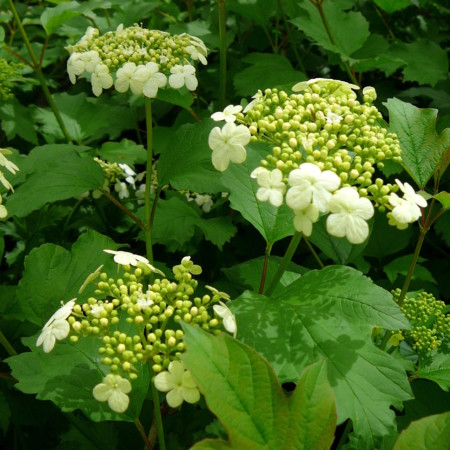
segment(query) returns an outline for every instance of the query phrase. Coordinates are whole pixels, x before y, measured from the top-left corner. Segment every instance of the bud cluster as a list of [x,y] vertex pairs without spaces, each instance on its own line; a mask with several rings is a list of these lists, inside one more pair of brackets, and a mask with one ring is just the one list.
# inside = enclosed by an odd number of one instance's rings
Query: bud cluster
[[[444,312],[446,305],[442,300],[436,300],[433,295],[425,292],[421,292],[415,297],[406,297],[401,305],[401,309],[412,325],[412,330],[400,330],[405,340],[419,353],[425,353],[441,346],[444,341],[449,340],[450,332],[450,316]],[[398,301],[400,294],[400,289],[393,291],[394,300]]]
[[12,89],[14,82],[21,80],[22,78],[21,70],[24,64],[11,62],[3,58],[0,58],[0,101],[5,102],[12,99],[13,97]]
[[198,84],[195,75],[194,63],[199,61],[203,64],[207,64],[207,49],[203,41],[196,37],[184,33],[180,35],[171,35],[166,32],[155,30],[148,30],[136,24],[125,29],[122,24],[114,31],[107,32],[100,37],[98,29],[89,27],[78,43],[67,47],[71,55],[67,64],[68,73],[72,84],[76,82],[77,77],[85,73],[90,80],[92,85],[93,93],[97,96],[101,95],[102,91],[113,86],[119,92],[125,92],[130,89],[133,93],[151,98],[156,97],[159,88],[164,88],[168,82],[169,86],[174,89],[179,89],[184,86],[190,91],[194,91]]
[[[57,340],[68,338],[75,344],[84,336],[98,336],[100,360],[118,380],[128,379],[132,381],[138,377],[137,364],[148,364],[155,374],[165,371],[173,361],[178,361],[181,354],[185,349],[180,321],[199,327],[214,334],[219,334],[223,328],[235,333],[236,327],[229,323],[235,318],[221,300],[229,300],[228,296],[210,287],[211,295],[207,294],[200,296],[194,295],[199,283],[192,277],[201,273],[201,267],[193,264],[189,257],[184,257],[180,264],[173,267],[173,281],[165,277],[164,273],[152,266],[146,258],[126,252],[107,250],[119,265],[119,271],[113,275],[103,271],[101,265],[82,285],[81,292],[92,282],[96,282],[94,296],[90,297],[82,304],[77,304],[75,299],[62,306],[47,323],[37,341],[37,345],[42,345],[47,353],[52,350]],[[109,386],[109,381],[103,383],[101,390]],[[125,398],[119,393],[121,399]]]

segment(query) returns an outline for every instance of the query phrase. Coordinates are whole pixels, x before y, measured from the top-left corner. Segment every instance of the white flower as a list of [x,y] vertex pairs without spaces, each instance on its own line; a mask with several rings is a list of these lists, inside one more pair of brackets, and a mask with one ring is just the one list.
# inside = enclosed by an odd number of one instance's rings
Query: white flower
[[84,70],[89,73],[94,73],[97,66],[97,65],[101,64],[101,60],[99,55],[97,51],[91,50],[92,51],[85,52],[81,54],[81,59],[84,63]]
[[128,192],[127,184],[118,180],[117,180],[114,186],[115,191],[117,192],[120,199],[127,198],[129,197],[129,190]]
[[329,234],[338,237],[346,237],[349,242],[353,244],[359,244],[363,242],[367,239],[369,232],[369,228],[367,222],[374,214],[374,209],[372,203],[366,198],[361,198],[356,190],[350,187],[344,187],[335,193],[330,201],[329,207],[331,214],[327,217],[326,226]]
[[105,309],[103,304],[97,304],[90,306],[90,314],[97,318],[100,317],[101,313],[106,310]]
[[303,137],[301,140],[301,144],[305,151],[312,151],[313,149],[313,145],[315,144],[315,140],[312,136],[311,138],[307,137]]
[[339,115],[332,112],[328,112],[326,116],[326,123],[333,124],[338,124],[342,121],[343,117]]
[[236,114],[240,112],[242,110],[242,106],[238,105],[236,106],[232,105],[228,105],[223,111],[224,112],[217,112],[211,115],[211,117],[214,121],[218,121],[235,122],[236,120]]
[[2,202],[2,198],[0,193],[0,220],[6,217],[8,213],[6,208],[5,206],[1,204]]
[[105,248],[104,252],[109,253],[114,255],[114,260],[117,264],[122,265],[126,265],[137,266],[139,262],[144,263],[148,267],[149,267],[152,272],[157,273],[164,276],[164,273],[149,263],[148,259],[142,256],[134,254],[129,252],[123,251],[117,251],[106,249]]
[[72,54],[69,58],[67,62],[67,70],[69,77],[70,81],[74,84],[76,83],[76,76],[80,75],[84,72],[85,68],[85,63],[82,57],[81,53],[77,52]]
[[219,304],[214,305],[213,308],[214,312],[220,317],[222,318],[223,323],[225,330],[232,334],[235,338],[237,333],[237,325],[235,317],[231,311],[224,303],[219,301]]
[[0,170],[0,181],[7,190],[12,190],[13,192],[13,187],[5,177],[3,173]]
[[286,202],[289,207],[294,210],[304,210],[312,203],[316,206],[320,212],[328,212],[328,203],[332,196],[332,192],[339,188],[340,183],[340,179],[334,172],[328,171],[323,171],[317,166],[311,163],[302,163],[299,168],[291,171],[288,178],[288,182],[292,186],[288,191],[286,195]]
[[185,47],[186,52],[191,56],[192,60],[199,60],[203,65],[207,65],[207,60],[205,56],[206,56],[201,50],[192,45]]
[[43,349],[45,353],[49,353],[54,347],[57,340],[62,340],[66,338],[70,331],[70,326],[67,320],[71,313],[75,304],[76,299],[73,299],[60,307],[50,318],[44,326],[42,331],[37,340],[36,345],[37,346],[43,345]]
[[329,86],[333,88],[338,91],[340,90],[347,93],[352,91],[352,89],[358,90],[359,88],[358,86],[350,83],[338,80],[321,78],[311,79],[306,81],[300,82],[293,86],[292,89],[293,92],[300,92],[304,90],[308,87],[313,84],[317,84],[321,87]]
[[389,197],[389,203],[394,207],[391,214],[396,226],[401,229],[406,228],[404,225],[409,223],[413,223],[421,217],[421,211],[420,207],[425,208],[427,205],[427,201],[421,196],[415,192],[411,185],[407,183],[402,183],[397,179],[395,180],[403,194],[403,198],[398,197],[396,193],[391,193]]
[[137,67],[135,63],[131,62],[127,62],[117,71],[116,76],[115,84],[114,85],[116,90],[121,93],[126,93],[130,88],[132,92],[138,95],[142,94],[144,84],[148,77],[146,72],[145,66],[141,65]]
[[176,408],[181,405],[184,401],[193,404],[199,401],[200,397],[199,391],[194,381],[190,372],[186,370],[183,363],[179,361],[172,361],[168,367],[168,371],[164,371],[155,376],[154,382],[156,389],[161,392],[168,392],[166,399],[169,406]]
[[96,67],[94,72],[91,77],[91,83],[93,92],[95,96],[99,97],[104,89],[109,89],[113,85],[113,81],[112,77],[109,73],[108,67],[104,64],[98,64]]
[[233,123],[226,123],[222,129],[218,127],[213,128],[210,133],[208,142],[209,146],[212,150],[212,163],[217,170],[222,171],[226,170],[230,162],[241,163],[245,161],[246,157],[246,152],[244,146],[250,142],[250,132],[246,126],[242,125],[237,126]]
[[253,99],[250,103],[249,102],[245,108],[244,107],[243,113],[245,113],[252,109],[254,106],[263,96],[262,92],[260,90],[251,98]]
[[306,236],[310,236],[312,233],[313,223],[317,222],[319,218],[319,210],[316,205],[312,204],[302,210],[295,210],[294,221],[294,226],[297,231],[302,233]]
[[153,98],[157,96],[158,89],[166,86],[167,82],[167,79],[165,75],[159,72],[159,67],[155,62],[150,62],[145,65],[147,71],[148,77],[144,84],[143,89],[143,93],[146,97]]
[[176,65],[170,69],[171,74],[168,81],[170,86],[175,89],[178,89],[185,85],[188,90],[193,91],[197,88],[198,82],[195,76],[195,68],[190,65],[186,65],[182,66],[180,65]]
[[93,389],[93,395],[96,400],[100,402],[108,401],[109,408],[118,413],[122,413],[128,408],[129,400],[128,393],[132,390],[131,384],[128,380],[118,375],[109,374],[103,379],[103,383],[96,385]]
[[121,169],[122,169],[126,176],[125,181],[129,184],[133,186],[135,189],[135,178],[134,178],[136,174],[132,168],[126,164],[122,163],[118,164]]
[[201,207],[203,211],[207,213],[211,211],[211,209],[214,204],[211,195],[205,194],[204,195],[200,194],[196,194],[195,199],[196,204]]
[[140,310],[147,308],[153,304],[154,303],[152,299],[151,300],[152,291],[148,290],[146,291],[146,295],[143,294],[141,288],[139,290],[139,295],[136,301],[136,304],[142,309]]
[[0,165],[4,167],[10,172],[15,175],[17,170],[19,172],[19,168],[5,157],[4,154],[12,154],[12,152],[8,150],[4,149],[0,149]]
[[273,206],[278,207],[282,205],[283,201],[283,197],[287,187],[283,181],[283,174],[278,168],[271,171],[261,167],[259,167],[252,172],[251,177],[256,178],[259,186],[256,196],[259,201],[269,201]]

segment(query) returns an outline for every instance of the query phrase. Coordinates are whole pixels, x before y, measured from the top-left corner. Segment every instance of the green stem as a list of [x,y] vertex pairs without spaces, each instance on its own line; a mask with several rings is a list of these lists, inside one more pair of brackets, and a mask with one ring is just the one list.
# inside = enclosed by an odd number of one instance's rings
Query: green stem
[[153,260],[152,237],[151,234],[152,228],[151,224],[152,214],[151,195],[152,175],[153,153],[153,137],[152,118],[151,99],[146,97],[145,100],[146,127],[147,137],[147,152],[146,173],[145,202],[145,230],[144,228],[147,257],[152,264]]
[[[336,46],[336,41],[333,35],[323,7],[323,0],[310,0],[318,10],[320,16],[323,24],[325,28],[331,43]],[[358,81],[355,75],[350,66],[346,61],[342,61],[346,71],[349,77],[355,84],[359,85]]]
[[126,214],[127,214],[144,232],[146,228],[145,225],[141,222],[139,218],[137,217],[124,205],[106,190],[104,189],[100,189],[101,192],[113,203],[118,207]]
[[220,57],[219,70],[220,75],[219,82],[219,107],[224,110],[226,103],[226,82],[227,72],[226,61],[227,53],[226,30],[226,11],[225,0],[218,0],[219,28],[219,59]]
[[18,354],[9,342],[1,330],[0,331],[0,343],[6,351],[7,352],[9,356],[14,356]]
[[158,434],[159,450],[166,450],[162,418],[159,399],[159,392],[156,388],[153,381],[151,383],[152,394],[152,398],[154,406],[154,420],[156,424]]
[[325,267],[319,256],[307,238],[305,237],[304,239],[309,249],[313,255],[320,267],[323,268]]
[[52,97],[47,85],[43,72],[42,72],[40,63],[36,57],[17,11],[14,4],[13,0],[9,0],[10,7],[19,29],[33,64],[33,68],[38,78],[41,85],[42,90],[46,98],[48,103],[51,108],[62,131],[66,139],[70,143],[72,143],[72,140],[65,126],[59,111]]
[[266,279],[267,270],[268,266],[268,262],[270,254],[273,244],[271,243],[267,243],[265,252],[265,256],[262,274],[258,293],[261,294],[264,292],[264,287]]
[[291,241],[281,262],[279,265],[277,270],[269,286],[264,294],[269,297],[273,292],[278,283],[286,269],[288,264],[291,260],[293,255],[299,244],[302,237],[302,233],[296,232],[292,237]]

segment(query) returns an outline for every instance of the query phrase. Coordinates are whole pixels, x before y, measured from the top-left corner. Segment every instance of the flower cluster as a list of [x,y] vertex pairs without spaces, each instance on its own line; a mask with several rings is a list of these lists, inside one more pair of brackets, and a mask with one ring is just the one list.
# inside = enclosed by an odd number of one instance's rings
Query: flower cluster
[[3,103],[13,98],[12,88],[15,81],[16,82],[22,80],[22,75],[20,71],[24,64],[11,62],[3,58],[0,58],[0,99]]
[[[369,229],[367,222],[374,214],[374,206],[383,212],[387,210],[390,223],[400,228],[404,228],[419,218],[426,203],[407,183],[403,184],[399,181],[395,184],[386,183],[382,178],[375,178],[376,168],[382,169],[385,160],[401,161],[401,150],[397,136],[382,125],[382,115],[372,103],[376,98],[376,92],[371,86],[363,89],[363,103],[359,102],[354,91],[358,86],[336,80],[315,79],[296,84],[292,89],[293,95],[273,88],[258,92],[244,109],[240,106],[231,105],[211,116],[214,121],[225,121],[224,127],[214,127],[209,134],[209,145],[212,151],[212,163],[217,170],[225,171],[231,162],[242,163],[246,158],[246,145],[250,142],[263,142],[272,146],[272,151],[251,174],[258,184],[257,197],[260,201],[267,201],[279,208],[284,202],[293,210],[295,229],[309,236],[320,215],[329,214],[326,221],[328,233],[337,237],[345,237],[353,244],[361,243],[368,237]],[[396,193],[399,189],[404,193],[402,199]]]
[[137,25],[125,28],[121,24],[117,29],[100,36],[98,29],[89,27],[84,35],[77,44],[67,47],[71,55],[67,63],[67,69],[71,82],[75,83],[78,77],[85,74],[90,80],[94,95],[100,96],[104,89],[108,89],[114,86],[116,91],[123,93],[129,90],[133,93],[151,98],[156,97],[159,89],[165,88],[167,84],[173,89],[179,89],[185,86],[190,91],[194,91],[198,84],[194,65],[198,60],[203,64],[207,64],[207,49],[203,41],[196,37],[187,34],[175,35],[156,30],[148,30]]
[[35,345],[42,345],[45,353],[51,352],[57,341],[68,338],[74,344],[83,336],[98,336],[101,361],[108,369],[109,373],[93,390],[94,397],[99,401],[108,401],[109,406],[116,412],[125,412],[129,402],[128,394],[132,387],[130,382],[138,377],[138,364],[148,364],[156,375],[155,386],[161,391],[168,392],[167,399],[170,406],[177,407],[184,401],[193,403],[200,398],[189,372],[185,370],[180,361],[180,356],[185,349],[180,321],[194,325],[215,334],[220,333],[222,328],[236,336],[237,328],[235,318],[223,301],[230,300],[228,295],[208,286],[210,293],[199,297],[194,296],[198,283],[192,276],[202,273],[201,267],[193,263],[189,257],[183,258],[180,264],[173,267],[174,282],[168,279],[144,257],[123,251],[104,250],[112,255],[120,270],[114,276],[102,271],[103,265],[89,276],[80,289],[80,295],[89,283],[96,283],[93,297],[89,297],[85,303],[78,305],[75,298],[63,305],[46,323]]
[[[15,175],[19,168],[13,163],[7,159],[5,155],[12,154],[10,150],[0,148],[0,166],[6,168],[10,172]],[[5,178],[4,174],[0,169],[0,183],[8,190],[14,191],[10,182]],[[2,203],[2,197],[0,193],[0,219],[6,218],[8,213],[7,209]]]
[[[406,297],[401,304],[401,309],[412,325],[412,330],[399,330],[397,334],[401,334],[403,338],[408,343],[419,353],[425,353],[441,346],[444,341],[449,341],[450,331],[450,316],[445,313],[446,304],[440,300],[436,300],[433,295],[425,292],[421,292],[415,297]],[[398,302],[400,295],[400,288],[392,292],[394,300]]]

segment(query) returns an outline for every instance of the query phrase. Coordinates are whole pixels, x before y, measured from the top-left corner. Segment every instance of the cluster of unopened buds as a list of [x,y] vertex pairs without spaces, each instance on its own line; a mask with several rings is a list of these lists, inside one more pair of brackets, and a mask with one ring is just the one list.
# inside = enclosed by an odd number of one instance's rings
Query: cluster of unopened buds
[[[394,345],[398,345],[400,341],[405,340],[417,353],[426,353],[439,347],[445,342],[450,344],[450,316],[445,312],[446,308],[446,304],[441,300],[437,300],[432,294],[424,292],[420,292],[415,296],[406,296],[401,305],[401,309],[413,327],[409,330],[400,330],[392,336],[390,342]],[[398,302],[401,293],[399,288],[393,292],[394,301]]]
[[149,30],[136,25],[126,28],[121,25],[114,31],[108,32],[100,37],[98,29],[89,27],[85,34],[77,44],[67,47],[71,55],[67,63],[67,69],[71,82],[75,83],[78,77],[85,74],[90,81],[94,95],[99,96],[104,90],[113,87],[122,94],[130,89],[132,93],[150,98],[156,98],[159,89],[165,88],[167,84],[173,89],[179,89],[185,86],[187,90],[194,91],[198,84],[194,65],[198,60],[203,64],[207,64],[207,48],[201,39],[184,33],[180,35],[171,35],[166,32],[155,30]]
[[[4,167],[6,169],[14,175],[19,169],[16,165],[7,159],[5,155],[9,155],[13,153],[9,150],[0,148],[0,167]],[[0,183],[8,190],[13,191],[13,187],[9,181],[6,178],[3,172],[0,169]],[[2,203],[2,197],[0,193],[0,219],[6,218],[8,213],[7,209]]]
[[21,70],[24,64],[20,63],[16,63],[12,62],[0,57],[0,101],[5,102],[11,100],[14,96],[12,90],[14,83],[22,80],[22,74]]
[[[89,297],[85,303],[79,304],[73,299],[62,305],[46,323],[36,343],[47,353],[51,352],[57,341],[68,339],[75,345],[83,336],[98,336],[101,362],[109,371],[101,383],[94,387],[92,396],[101,402],[106,401],[113,411],[120,413],[128,408],[132,383],[138,376],[137,364],[147,364],[155,376],[154,381],[156,389],[167,393],[167,402],[172,407],[179,407],[183,401],[194,403],[199,400],[200,395],[190,373],[179,358],[185,349],[180,321],[202,328],[214,334],[220,333],[223,328],[235,336],[237,331],[236,319],[224,302],[230,299],[228,295],[208,286],[209,293],[200,297],[194,296],[198,283],[192,276],[201,274],[202,269],[187,257],[172,269],[174,281],[168,279],[144,257],[123,251],[104,250],[113,256],[120,269],[114,277],[105,272],[102,265],[85,280],[78,293],[82,294],[87,285],[95,281],[94,297]],[[121,326],[124,322],[135,326]]]
[[[307,236],[311,235],[313,227],[321,215],[329,214],[326,220],[328,234],[337,237],[345,237],[353,244],[360,244],[367,239],[369,232],[368,220],[374,215],[374,205],[382,212],[388,211],[389,223],[402,229],[418,219],[427,203],[409,184],[396,180],[395,184],[385,183],[383,179],[374,177],[376,168],[383,169],[385,160],[401,161],[401,150],[397,136],[382,126],[382,115],[372,103],[376,98],[375,88],[367,87],[363,89],[363,103],[359,102],[354,91],[360,87],[342,81],[326,79],[314,79],[296,84],[292,89],[293,95],[273,88],[258,92],[246,107],[230,105],[222,112],[216,112],[211,116],[214,121],[225,121],[224,127],[214,127],[209,134],[209,145],[212,151],[212,163],[217,170],[225,171],[231,163],[243,163],[246,159],[246,146],[251,142],[262,142],[272,146],[272,151],[251,174],[259,186],[256,196],[258,200],[270,202],[274,207],[279,207],[285,202],[293,212],[295,229]],[[402,198],[396,194],[400,189]]]

